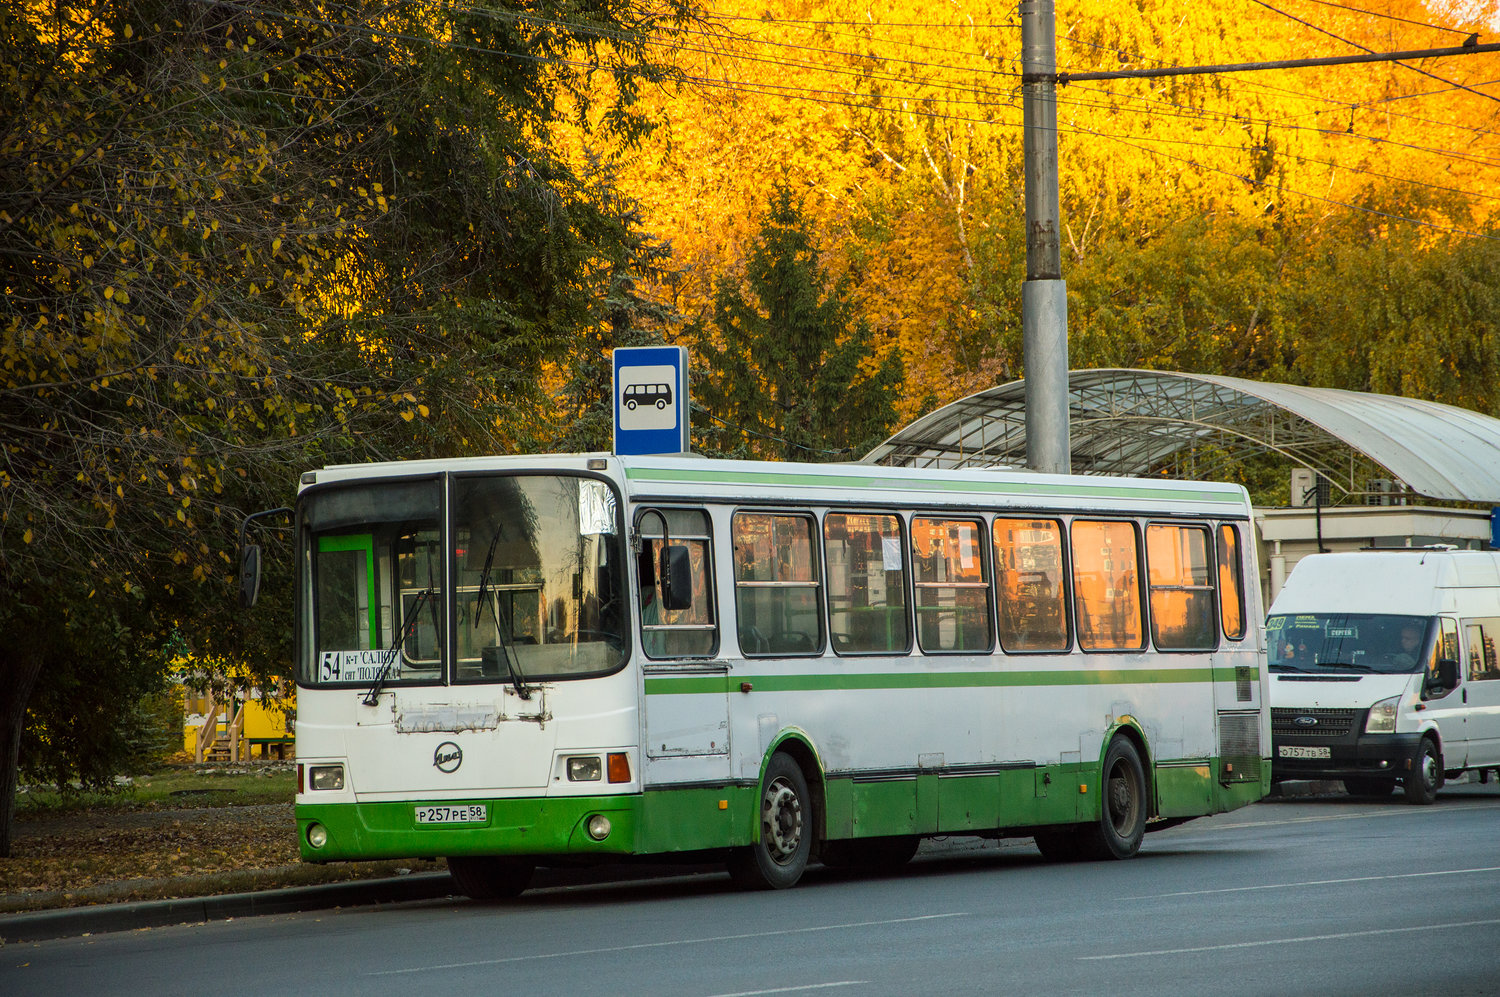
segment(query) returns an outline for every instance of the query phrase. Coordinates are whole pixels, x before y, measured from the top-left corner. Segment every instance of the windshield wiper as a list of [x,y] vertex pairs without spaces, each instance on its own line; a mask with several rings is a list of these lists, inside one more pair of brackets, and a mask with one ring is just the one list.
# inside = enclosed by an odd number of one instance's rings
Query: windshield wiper
[[[505,656],[506,667],[517,695],[523,700],[530,701],[531,691],[525,684],[523,675],[515,649],[509,623],[501,618],[497,599],[491,606],[497,627],[497,636]],[[486,594],[494,556],[500,537],[501,530],[497,529],[492,539],[482,568],[471,629],[477,628],[482,612],[482,603]]]
[[1269,670],[1274,672],[1281,671],[1306,673],[1310,670],[1291,664],[1278,663],[1269,666]]
[[[414,602],[408,620],[404,620],[387,654],[387,659],[377,674],[372,685],[363,699],[364,705],[372,706],[376,704],[380,689],[391,667],[400,655],[407,634],[416,627],[416,619],[423,604],[432,599],[433,591],[430,587],[419,592]],[[434,624],[436,629],[436,618],[434,614]],[[433,605],[435,614],[435,601]]]

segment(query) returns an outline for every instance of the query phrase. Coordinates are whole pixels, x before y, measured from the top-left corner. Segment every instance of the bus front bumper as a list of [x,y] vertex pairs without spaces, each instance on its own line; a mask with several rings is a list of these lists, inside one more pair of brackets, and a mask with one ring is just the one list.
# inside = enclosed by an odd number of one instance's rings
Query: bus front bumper
[[[408,858],[438,858],[456,855],[558,855],[582,858],[615,856],[635,851],[641,798],[637,796],[547,797],[516,799],[466,799],[457,807],[451,801],[429,800],[367,803],[297,804],[296,809],[300,855],[307,862]],[[474,808],[483,807],[482,817]]]

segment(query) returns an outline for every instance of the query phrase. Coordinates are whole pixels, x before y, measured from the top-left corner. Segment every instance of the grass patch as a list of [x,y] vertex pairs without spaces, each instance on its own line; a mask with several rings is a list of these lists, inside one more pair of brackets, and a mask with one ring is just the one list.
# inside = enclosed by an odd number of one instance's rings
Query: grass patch
[[72,813],[122,811],[163,807],[184,808],[210,806],[248,806],[291,801],[295,793],[295,770],[291,763],[272,765],[172,765],[124,781],[113,791],[104,793],[74,789],[59,792],[55,787],[27,786],[17,795],[16,816],[18,820],[32,820]]

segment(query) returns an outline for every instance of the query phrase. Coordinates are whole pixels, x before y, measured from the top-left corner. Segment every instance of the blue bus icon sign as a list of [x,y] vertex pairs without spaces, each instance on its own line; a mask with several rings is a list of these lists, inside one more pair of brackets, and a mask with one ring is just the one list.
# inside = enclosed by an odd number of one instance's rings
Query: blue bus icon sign
[[624,455],[637,455],[686,452],[690,448],[689,435],[688,394],[686,387],[687,354],[683,347],[636,347],[615,349],[614,354],[614,453]]

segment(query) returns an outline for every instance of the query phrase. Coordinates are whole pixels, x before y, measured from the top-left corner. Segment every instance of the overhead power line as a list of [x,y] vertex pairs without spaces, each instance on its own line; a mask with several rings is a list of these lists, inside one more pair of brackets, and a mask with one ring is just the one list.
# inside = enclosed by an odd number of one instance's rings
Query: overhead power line
[[1302,59],[1146,69],[1044,74],[1025,74],[1023,83],[1054,83],[1062,87],[1071,82],[1139,78],[1152,78],[1229,73],[1275,69],[1289,69],[1365,63],[1388,62],[1458,56],[1500,51],[1500,42],[1396,52],[1308,58]]

